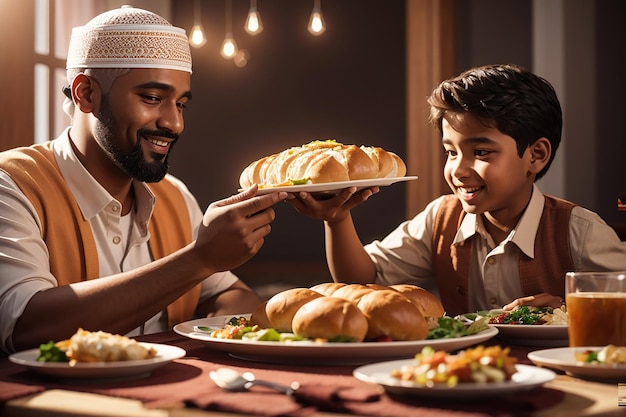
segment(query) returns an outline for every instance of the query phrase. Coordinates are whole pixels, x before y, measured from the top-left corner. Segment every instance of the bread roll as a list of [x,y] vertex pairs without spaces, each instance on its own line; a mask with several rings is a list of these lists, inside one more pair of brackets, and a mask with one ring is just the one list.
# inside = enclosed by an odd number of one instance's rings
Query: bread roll
[[309,288],[325,296],[330,296],[338,289],[346,285],[345,283],[330,282],[326,282],[324,283],[320,283],[315,285]]
[[309,338],[317,338],[340,342],[362,342],[366,335],[368,327],[368,322],[366,318],[355,304],[346,300],[334,297],[321,297],[312,300],[301,306],[295,314],[293,318],[293,331],[296,335]]
[[379,147],[345,145],[332,140],[326,141],[314,141],[305,145],[290,148],[278,153],[263,157],[249,164],[242,172],[240,176],[240,186],[245,189],[255,183],[262,187],[273,187],[283,185],[291,185],[309,182],[314,183],[336,182],[354,180],[396,177],[400,177],[406,175],[406,166],[402,159],[393,152],[386,151]]
[[271,328],[272,326],[266,312],[267,301],[265,301],[256,308],[252,313],[250,317],[250,323],[253,325],[257,325],[261,328]]
[[396,341],[419,340],[424,339],[429,329],[427,322],[415,303],[407,297],[394,290],[377,290],[364,295],[358,303],[358,307],[363,313],[368,321],[368,331],[365,339],[372,340],[387,338]]
[[335,290],[332,296],[344,299],[352,302],[357,304],[364,295],[376,290],[364,284],[348,284],[336,290]]
[[316,298],[323,297],[323,295],[308,288],[292,288],[278,293],[271,297],[267,302],[265,309],[266,314],[271,324],[271,327],[280,332],[292,332],[292,319],[299,308],[306,303]]
[[436,318],[441,317],[445,314],[444,308],[440,300],[433,294],[421,287],[408,284],[398,284],[396,285],[391,285],[390,288],[394,289],[417,302],[422,308],[423,315],[426,317],[431,317]]

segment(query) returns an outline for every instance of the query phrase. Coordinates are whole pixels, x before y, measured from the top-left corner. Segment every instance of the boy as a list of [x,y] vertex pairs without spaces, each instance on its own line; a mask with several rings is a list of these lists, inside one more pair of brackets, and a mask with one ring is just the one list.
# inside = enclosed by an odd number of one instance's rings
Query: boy
[[494,65],[474,68],[440,84],[428,99],[431,109],[431,120],[441,134],[446,157],[444,175],[453,193],[436,199],[414,218],[401,224],[384,239],[362,247],[349,211],[378,191],[378,186],[355,193],[355,188],[346,189],[333,199],[318,202],[305,192],[288,201],[296,210],[325,222],[327,260],[334,280],[340,282],[392,284],[407,283],[421,286],[439,296],[448,315],[486,309],[502,308],[509,309],[521,304],[558,307],[563,304],[565,272],[573,270],[626,270],[626,245],[598,215],[572,203],[542,194],[534,183],[546,173],[553,160],[561,138],[562,120],[561,108],[554,89],[547,81],[518,66],[512,65]]

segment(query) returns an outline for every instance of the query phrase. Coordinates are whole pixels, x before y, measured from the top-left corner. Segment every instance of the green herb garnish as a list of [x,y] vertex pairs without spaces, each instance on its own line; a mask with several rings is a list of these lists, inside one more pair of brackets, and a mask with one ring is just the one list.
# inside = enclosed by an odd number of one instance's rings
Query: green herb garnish
[[69,362],[69,359],[66,355],[65,351],[61,350],[53,341],[48,342],[48,343],[40,345],[40,351],[38,356],[37,361],[46,362]]

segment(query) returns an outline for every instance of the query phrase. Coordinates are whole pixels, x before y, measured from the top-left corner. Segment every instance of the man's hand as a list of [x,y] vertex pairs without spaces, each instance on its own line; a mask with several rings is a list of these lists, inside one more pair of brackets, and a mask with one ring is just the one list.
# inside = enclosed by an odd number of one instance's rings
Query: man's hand
[[310,193],[302,192],[291,194],[287,202],[299,212],[315,219],[326,221],[330,225],[341,222],[349,215],[351,209],[366,201],[371,196],[379,192],[379,186],[373,186],[357,192],[356,187],[346,188],[334,197],[328,199],[316,200]]
[[554,296],[550,294],[546,293],[542,293],[536,295],[519,298],[514,300],[510,303],[504,306],[502,310],[509,311],[513,309],[518,306],[524,306],[545,307],[560,308],[564,303],[564,299],[559,296]]
[[216,271],[222,271],[232,269],[244,263],[256,254],[263,245],[265,236],[269,234],[271,228],[270,224],[276,216],[272,205],[287,198],[287,192],[278,192],[256,197],[258,186],[254,185],[248,189],[236,195],[210,204],[205,213],[194,247],[199,256],[204,258],[204,263]]

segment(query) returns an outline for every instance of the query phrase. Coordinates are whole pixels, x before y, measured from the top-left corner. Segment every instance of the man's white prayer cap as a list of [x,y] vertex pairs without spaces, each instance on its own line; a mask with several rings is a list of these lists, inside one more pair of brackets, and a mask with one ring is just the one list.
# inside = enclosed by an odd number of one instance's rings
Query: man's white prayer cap
[[69,47],[66,68],[161,68],[192,72],[191,54],[188,39],[184,29],[172,26],[167,20],[152,12],[128,6],[102,13],[91,20],[85,25],[73,29]]

